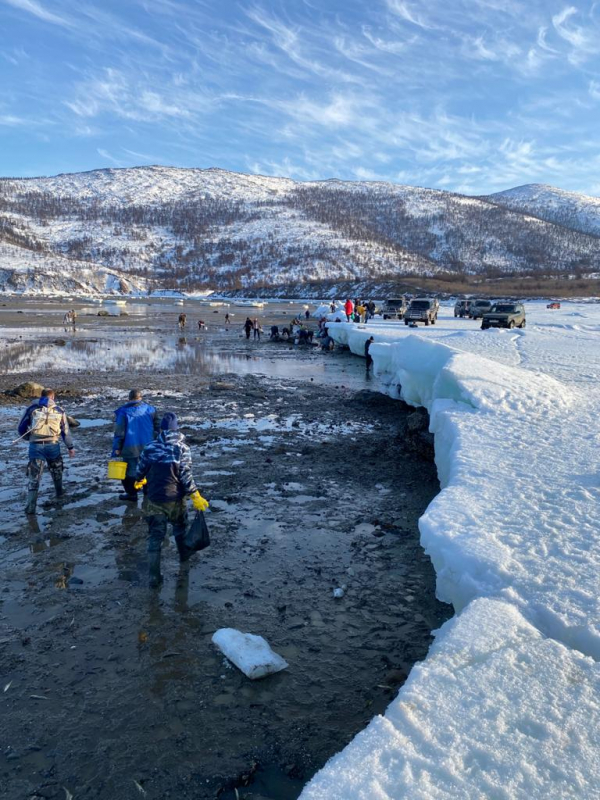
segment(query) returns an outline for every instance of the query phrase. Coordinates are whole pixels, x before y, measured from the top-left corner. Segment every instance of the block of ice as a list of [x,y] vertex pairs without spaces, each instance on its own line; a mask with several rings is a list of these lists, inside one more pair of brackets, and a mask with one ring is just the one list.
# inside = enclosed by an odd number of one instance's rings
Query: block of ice
[[250,679],[255,680],[280,671],[290,666],[285,660],[271,649],[268,643],[263,637],[249,633],[244,633],[232,628],[225,628],[217,630],[212,638],[212,642],[220,649],[222,653]]
[[527,331],[480,331],[443,309],[436,326],[414,330],[396,322],[370,322],[367,330],[353,324],[330,324],[332,338],[362,357],[367,335],[376,339],[370,350],[381,390],[430,411],[430,431],[435,435],[435,457],[442,489],[419,521],[422,543],[437,572],[437,597],[451,603],[459,615],[440,630],[425,662],[416,666],[384,717],[377,717],[343,752],[334,757],[303,791],[302,800],[451,800],[572,798],[579,800],[600,797],[600,544],[596,519],[600,493],[597,476],[600,406],[600,303],[578,303],[575,322],[570,307],[549,316],[544,304],[527,304]]

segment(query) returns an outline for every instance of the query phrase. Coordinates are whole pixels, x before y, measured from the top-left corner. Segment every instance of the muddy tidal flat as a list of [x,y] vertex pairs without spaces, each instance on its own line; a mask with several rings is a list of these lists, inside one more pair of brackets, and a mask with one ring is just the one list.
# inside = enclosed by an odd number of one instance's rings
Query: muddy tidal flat
[[[414,663],[426,656],[432,632],[450,616],[450,608],[436,601],[434,570],[419,545],[418,518],[439,490],[434,464],[406,446],[407,419],[413,410],[378,393],[360,360],[345,353],[326,353],[268,342],[268,326],[286,324],[304,306],[279,303],[260,309],[162,302],[127,304],[127,316],[98,317],[99,305],[6,300],[0,310],[0,393],[31,380],[57,389],[57,400],[80,424],[73,432],[77,456],[66,464],[64,502],[54,501],[49,475],[44,474],[36,518],[24,515],[27,444],[13,442],[19,417],[29,400],[0,394],[0,422],[4,441],[1,476],[0,591],[0,797],[12,800],[71,797],[91,800],[190,799],[293,800],[310,777],[392,700]],[[106,479],[114,411],[135,385],[160,412],[175,411],[191,446],[196,482],[211,504],[207,519],[213,544],[180,567],[172,541],[163,550],[164,584],[160,590],[149,590],[144,509],[118,500],[120,485]],[[290,663],[285,671],[252,683],[210,644],[213,633],[226,626],[261,635]],[[246,316],[260,317],[266,335],[247,342],[240,329]],[[76,329],[61,324],[66,308],[78,310]],[[188,313],[186,331],[177,330],[177,316]]]

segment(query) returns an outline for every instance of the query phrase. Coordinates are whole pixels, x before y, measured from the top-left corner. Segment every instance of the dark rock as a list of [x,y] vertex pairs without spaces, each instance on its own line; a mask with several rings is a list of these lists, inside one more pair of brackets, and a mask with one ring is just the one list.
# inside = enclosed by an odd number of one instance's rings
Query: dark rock
[[222,381],[217,381],[209,384],[209,390],[214,392],[229,391],[233,391],[237,388],[235,384]]
[[40,398],[44,387],[42,385],[32,382],[24,382],[6,393],[14,396],[24,398]]

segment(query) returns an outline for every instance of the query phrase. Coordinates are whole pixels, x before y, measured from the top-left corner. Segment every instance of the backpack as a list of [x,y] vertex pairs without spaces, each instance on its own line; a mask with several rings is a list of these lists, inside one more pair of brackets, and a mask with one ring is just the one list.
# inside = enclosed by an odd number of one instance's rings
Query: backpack
[[61,435],[61,429],[63,414],[61,410],[56,406],[41,406],[35,408],[31,414],[31,421],[30,432],[36,439],[57,441]]

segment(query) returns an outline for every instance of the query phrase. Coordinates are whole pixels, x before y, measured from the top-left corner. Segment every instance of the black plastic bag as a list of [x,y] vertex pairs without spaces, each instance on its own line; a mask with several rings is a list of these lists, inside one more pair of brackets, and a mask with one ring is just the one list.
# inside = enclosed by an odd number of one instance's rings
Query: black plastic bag
[[185,535],[184,544],[190,553],[200,551],[204,549],[210,545],[210,540],[209,533],[204,514],[204,513],[198,510],[190,526]]

